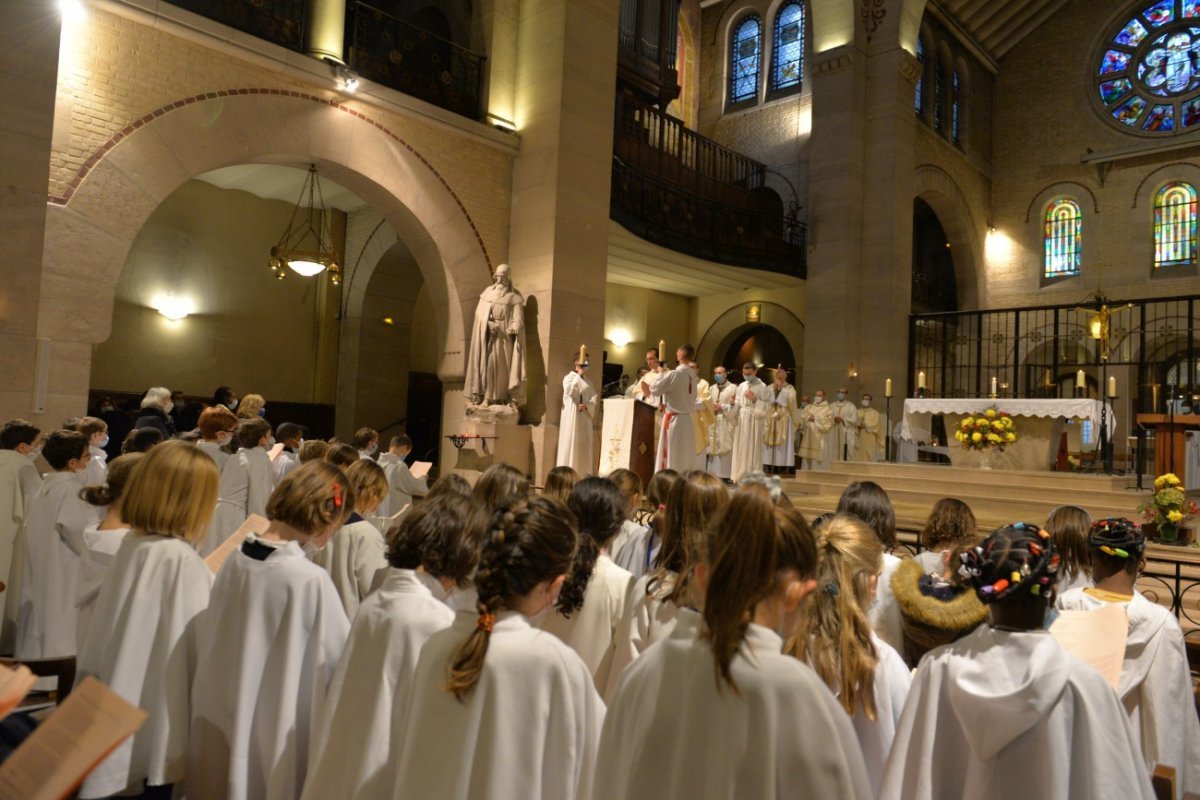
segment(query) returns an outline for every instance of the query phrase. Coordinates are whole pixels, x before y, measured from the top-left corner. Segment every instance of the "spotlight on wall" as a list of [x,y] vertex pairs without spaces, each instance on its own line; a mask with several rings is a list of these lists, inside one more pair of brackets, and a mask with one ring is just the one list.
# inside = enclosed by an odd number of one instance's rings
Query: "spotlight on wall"
[[172,321],[182,320],[194,312],[194,304],[190,299],[173,294],[167,294],[158,298],[153,307],[165,318]]
[[631,336],[627,330],[619,329],[611,332],[608,338],[616,348],[622,348],[628,345],[631,340]]
[[487,121],[494,127],[509,133],[516,133],[516,126],[512,121],[489,112],[487,115]]
[[382,324],[389,326],[395,326],[395,320],[393,316],[387,315],[389,316],[383,316],[381,319]]
[[762,309],[760,304],[755,303],[747,305],[745,320],[748,323],[757,323],[761,321],[761,315]]
[[342,62],[330,56],[326,56],[322,60],[329,65],[333,74],[339,90],[348,93],[353,93],[359,88],[360,84],[359,78],[357,74]]
[[63,19],[78,19],[86,15],[86,7],[81,0],[57,0],[57,7]]

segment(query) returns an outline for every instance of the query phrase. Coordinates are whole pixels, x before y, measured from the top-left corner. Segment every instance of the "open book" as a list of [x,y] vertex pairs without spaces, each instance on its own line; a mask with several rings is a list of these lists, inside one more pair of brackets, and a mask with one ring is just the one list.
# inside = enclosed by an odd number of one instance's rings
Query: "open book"
[[416,461],[410,466],[410,474],[416,479],[420,479],[428,475],[432,467],[432,462]]
[[261,534],[267,530],[269,522],[266,518],[256,514],[251,514],[227,539],[205,558],[205,563],[213,574],[217,574],[223,564],[242,543],[250,532]]
[[143,724],[147,713],[125,701],[93,677],[87,677],[66,699],[0,766],[0,800],[60,800],[71,795],[91,770]]
[[1116,690],[1119,686],[1128,630],[1127,611],[1121,604],[1109,603],[1095,610],[1062,610],[1048,630],[1062,647],[1074,656],[1097,669]]

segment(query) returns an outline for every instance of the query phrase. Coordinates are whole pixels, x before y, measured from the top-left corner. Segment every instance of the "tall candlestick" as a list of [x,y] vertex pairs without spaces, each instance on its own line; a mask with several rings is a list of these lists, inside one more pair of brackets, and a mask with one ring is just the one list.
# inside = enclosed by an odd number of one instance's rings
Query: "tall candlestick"
[[1086,389],[1086,375],[1083,370],[1079,370],[1076,375],[1076,380],[1075,384],[1076,388],[1082,389]]
[[918,389],[926,389],[926,375],[924,371],[920,371],[918,374]]
[[1115,376],[1111,376],[1108,378],[1107,395],[1110,398],[1117,398],[1117,381]]
[[885,397],[889,398],[893,396],[893,386],[892,379],[888,378],[885,382]]
[[993,397],[997,396],[998,392],[998,381],[996,376],[992,376],[990,383],[990,393]]

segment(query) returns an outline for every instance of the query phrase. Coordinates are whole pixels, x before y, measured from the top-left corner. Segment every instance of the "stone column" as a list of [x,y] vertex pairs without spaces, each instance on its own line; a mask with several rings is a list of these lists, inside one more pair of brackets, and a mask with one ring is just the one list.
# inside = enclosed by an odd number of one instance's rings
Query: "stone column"
[[514,283],[526,298],[528,401],[523,421],[533,424],[534,477],[540,481],[555,464],[562,377],[571,369],[572,357],[581,342],[589,345],[597,381],[603,337],[613,120],[615,97],[618,4],[609,0],[525,0],[520,6],[514,121],[522,141],[519,156],[515,159],[509,256]]
[[340,63],[344,63],[344,42],[347,7],[346,0],[307,0],[304,37],[305,53],[317,59],[331,58]]
[[0,3],[0,30],[7,31],[14,46],[0,49],[0,176],[0,298],[0,398],[0,420],[36,417],[34,406],[36,336],[44,242],[51,145],[53,132],[59,53],[60,17],[53,0],[29,0]]
[[507,130],[515,126],[515,85],[518,61],[518,35],[520,11],[520,0],[482,0],[479,5],[471,41],[479,43],[474,49],[486,55],[485,105],[487,123]]

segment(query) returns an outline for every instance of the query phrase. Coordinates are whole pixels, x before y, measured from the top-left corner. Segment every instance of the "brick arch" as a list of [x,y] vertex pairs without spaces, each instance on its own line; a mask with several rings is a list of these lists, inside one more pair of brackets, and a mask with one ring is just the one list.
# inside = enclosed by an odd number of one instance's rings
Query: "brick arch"
[[131,244],[152,212],[183,182],[216,168],[244,163],[316,163],[320,172],[351,190],[383,215],[409,246],[438,306],[449,310],[441,319],[446,343],[439,368],[445,380],[462,380],[467,320],[471,318],[478,293],[490,280],[491,261],[478,230],[454,190],[425,157],[382,124],[361,111],[315,95],[275,89],[238,89],[213,92],[183,99],[153,111],[121,130],[89,157],[61,195],[48,200],[38,336],[54,340],[58,352],[67,355],[86,383],[91,345],[106,340],[111,330],[114,291]]

